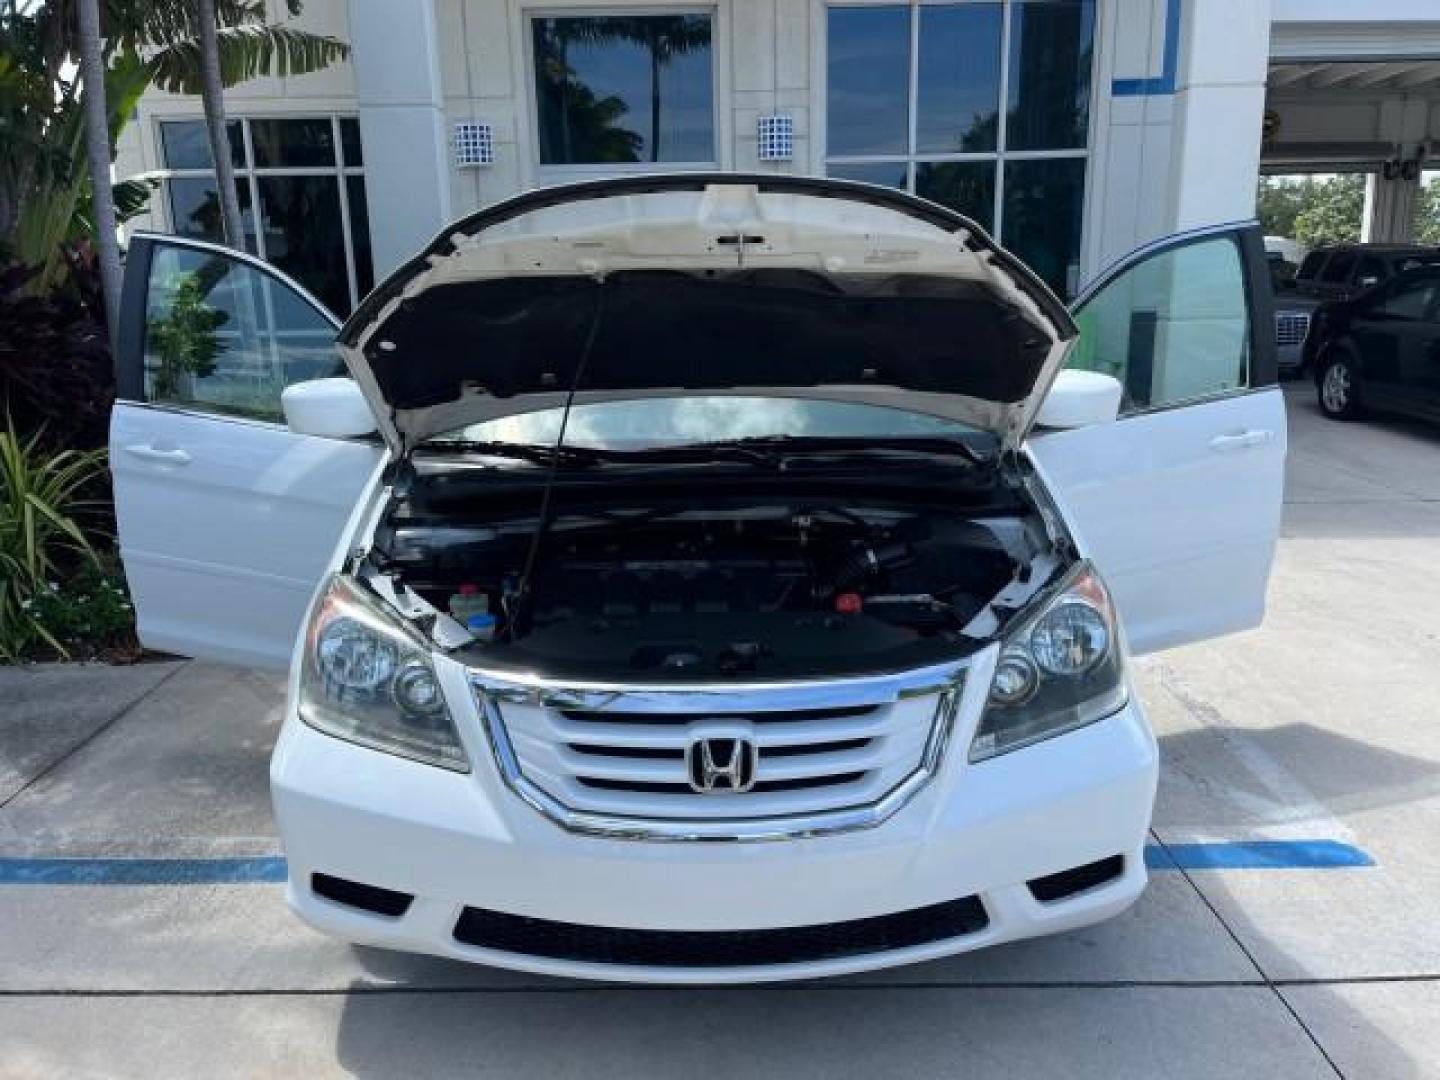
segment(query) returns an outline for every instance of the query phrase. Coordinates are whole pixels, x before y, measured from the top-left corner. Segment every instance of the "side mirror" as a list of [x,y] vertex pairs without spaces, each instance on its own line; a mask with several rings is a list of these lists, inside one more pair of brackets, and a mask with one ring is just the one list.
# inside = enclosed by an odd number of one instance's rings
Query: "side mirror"
[[281,404],[287,427],[297,434],[328,437],[350,437],[371,434],[376,430],[376,423],[368,403],[357,384],[350,378],[339,377],[314,380],[292,384],[282,391]]
[[1113,422],[1117,418],[1123,393],[1122,384],[1112,376],[1096,372],[1066,369],[1060,372],[1041,406],[1036,421],[1039,426],[1060,429],[1072,429]]

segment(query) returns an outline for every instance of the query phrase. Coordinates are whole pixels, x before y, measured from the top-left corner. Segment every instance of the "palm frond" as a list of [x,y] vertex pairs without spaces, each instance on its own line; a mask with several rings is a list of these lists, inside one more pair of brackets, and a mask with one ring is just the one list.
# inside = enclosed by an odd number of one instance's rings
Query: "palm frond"
[[[288,77],[316,72],[348,57],[349,46],[332,37],[275,25],[222,26],[218,32],[218,48],[222,82],[227,87],[261,76]],[[198,41],[193,38],[175,41],[156,52],[150,60],[153,81],[160,88],[173,93],[198,94],[201,88],[201,55]]]

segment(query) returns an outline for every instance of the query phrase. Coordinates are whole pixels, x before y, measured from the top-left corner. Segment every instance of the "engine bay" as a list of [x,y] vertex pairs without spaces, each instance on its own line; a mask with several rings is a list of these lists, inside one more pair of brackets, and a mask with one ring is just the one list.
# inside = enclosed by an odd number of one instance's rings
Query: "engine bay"
[[1028,578],[1036,555],[1050,548],[1042,527],[1029,516],[937,505],[937,500],[858,496],[844,500],[765,492],[718,492],[697,506],[693,488],[683,500],[646,492],[644,485],[608,485],[606,494],[565,498],[550,517],[531,559],[540,514],[530,499],[470,500],[447,491],[443,476],[428,483],[421,477],[392,499],[374,536],[368,562],[395,589],[419,598],[425,607],[469,626],[463,647],[477,666],[580,678],[701,681],[731,678],[798,678],[869,673],[934,663],[965,654],[986,640],[994,622],[989,607],[1008,585]]

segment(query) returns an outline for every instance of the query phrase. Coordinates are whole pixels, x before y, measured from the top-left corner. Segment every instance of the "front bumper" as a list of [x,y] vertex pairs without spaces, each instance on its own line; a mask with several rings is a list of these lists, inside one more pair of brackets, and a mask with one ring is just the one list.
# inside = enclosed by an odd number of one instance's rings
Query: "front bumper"
[[[288,901],[296,912],[315,927],[354,942],[554,975],[650,982],[742,982],[811,977],[892,966],[1085,925],[1113,916],[1135,900],[1145,885],[1143,850],[1158,775],[1155,743],[1137,701],[1087,728],[975,765],[965,759],[984,695],[966,692],[940,772],[894,816],[872,828],[832,835],[764,842],[662,842],[589,836],[568,832],[522,801],[501,780],[460,669],[440,673],[472,764],[471,774],[456,774],[345,743],[288,718],[272,762],[272,791],[289,865]],[[981,923],[953,936],[792,962],[611,962],[476,946],[456,938],[466,907],[607,932],[735,932],[736,949],[770,929],[850,924],[970,898],[984,907]],[[310,886],[315,873],[409,894],[415,898],[399,917],[374,914],[317,895]],[[1047,903],[1039,901],[1026,882],[1120,855],[1124,870],[1102,884]],[[974,685],[989,686],[988,663],[976,663]]]

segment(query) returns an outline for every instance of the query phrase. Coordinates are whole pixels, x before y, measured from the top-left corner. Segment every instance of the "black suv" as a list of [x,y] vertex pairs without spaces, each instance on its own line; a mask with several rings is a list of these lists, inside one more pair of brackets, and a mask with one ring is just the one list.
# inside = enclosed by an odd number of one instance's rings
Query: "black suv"
[[1280,370],[1285,374],[1303,372],[1309,351],[1304,348],[1313,313],[1321,303],[1332,300],[1344,300],[1413,268],[1440,264],[1440,247],[1406,244],[1345,244],[1314,249],[1302,262],[1291,285],[1277,289],[1275,304],[1277,359]]
[[1296,274],[1293,287],[1297,294],[1312,296],[1321,300],[1344,299],[1415,267],[1440,264],[1440,248],[1422,245],[1382,244],[1349,244],[1316,249],[1306,256]]

